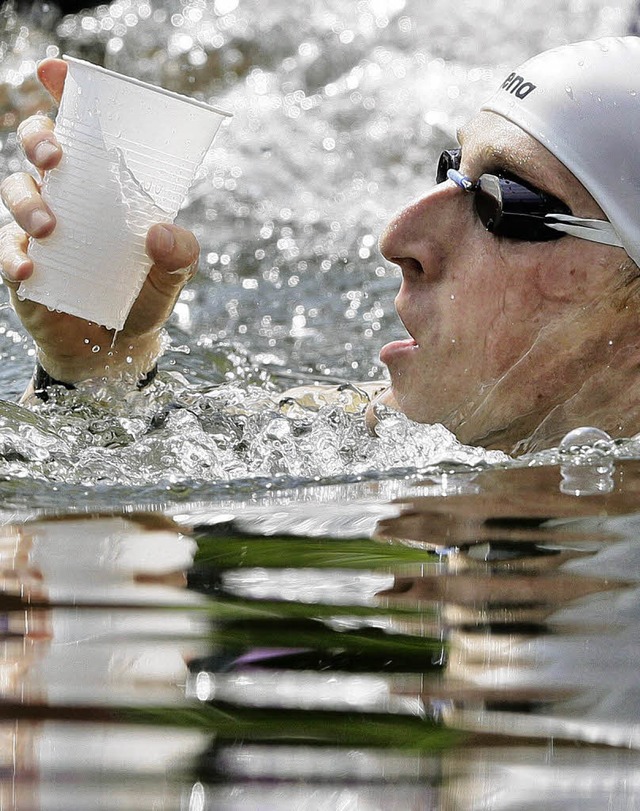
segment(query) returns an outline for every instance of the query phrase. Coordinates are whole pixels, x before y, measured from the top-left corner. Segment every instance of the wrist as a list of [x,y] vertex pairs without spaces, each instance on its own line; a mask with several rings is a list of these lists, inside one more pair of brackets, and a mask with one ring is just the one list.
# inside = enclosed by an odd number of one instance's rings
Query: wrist
[[102,346],[86,341],[79,352],[69,354],[49,351],[39,346],[37,350],[36,361],[47,376],[69,387],[84,381],[106,378],[119,378],[136,382],[145,377],[157,364],[157,360],[162,353],[162,342],[159,333],[148,337],[133,340],[129,342],[121,338],[122,346]]
[[[32,380],[29,396],[33,395],[44,402],[48,401],[49,397],[47,390],[53,386],[61,386],[68,390],[72,390],[76,388],[75,384],[53,378],[42,366],[37,360]],[[156,361],[149,370],[136,381],[136,387],[139,391],[151,384],[156,377],[158,372],[158,365]]]

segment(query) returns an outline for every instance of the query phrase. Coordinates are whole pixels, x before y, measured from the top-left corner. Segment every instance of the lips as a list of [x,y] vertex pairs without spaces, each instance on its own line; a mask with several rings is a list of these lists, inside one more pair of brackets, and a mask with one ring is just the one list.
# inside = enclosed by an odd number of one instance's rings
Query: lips
[[399,296],[396,300],[396,308],[399,318],[410,337],[403,339],[394,341],[384,345],[380,351],[379,358],[386,365],[393,361],[414,352],[419,349],[419,344],[413,336],[413,332],[408,326],[403,315],[403,308],[399,306]]
[[408,353],[415,352],[419,347],[416,341],[412,338],[394,341],[384,345],[380,351],[380,359],[386,366]]

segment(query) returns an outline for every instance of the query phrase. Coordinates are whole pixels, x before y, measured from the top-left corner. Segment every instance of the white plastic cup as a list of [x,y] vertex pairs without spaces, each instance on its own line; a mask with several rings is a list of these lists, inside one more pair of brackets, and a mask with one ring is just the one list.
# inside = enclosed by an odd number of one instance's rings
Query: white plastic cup
[[51,237],[30,241],[29,254],[34,264],[33,275],[19,286],[18,296],[120,331],[152,265],[145,251],[146,234],[151,224],[173,222],[188,192],[196,172],[228,112],[65,55],[69,67],[54,130],[64,152],[59,166],[45,174],[41,193],[58,220]]

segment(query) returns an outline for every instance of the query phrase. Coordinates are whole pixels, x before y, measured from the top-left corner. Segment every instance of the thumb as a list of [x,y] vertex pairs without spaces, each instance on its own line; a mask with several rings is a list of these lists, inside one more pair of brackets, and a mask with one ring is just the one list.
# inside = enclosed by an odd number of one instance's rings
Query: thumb
[[146,250],[153,263],[150,273],[153,277],[154,284],[161,288],[181,286],[194,276],[197,269],[199,254],[199,245],[194,235],[185,229],[169,224],[158,224],[151,227],[147,235],[146,244]]
[[141,291],[128,316],[125,328],[128,334],[141,335],[162,328],[170,315],[183,287],[196,273],[199,254],[199,246],[195,237],[191,232],[170,224],[156,224],[149,229],[146,240],[146,250],[153,263]]

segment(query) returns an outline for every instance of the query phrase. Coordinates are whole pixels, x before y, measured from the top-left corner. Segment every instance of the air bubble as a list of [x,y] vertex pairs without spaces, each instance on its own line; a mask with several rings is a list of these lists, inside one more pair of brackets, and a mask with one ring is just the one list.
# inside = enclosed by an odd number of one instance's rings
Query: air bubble
[[600,429],[593,427],[584,426],[573,430],[566,434],[559,446],[562,450],[567,448],[593,445],[597,442],[601,441],[610,442],[611,438],[607,433]]

